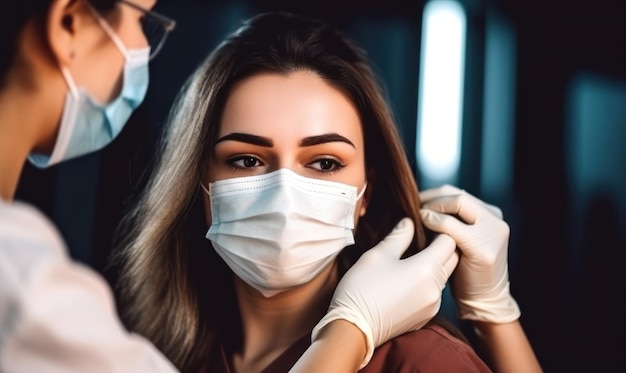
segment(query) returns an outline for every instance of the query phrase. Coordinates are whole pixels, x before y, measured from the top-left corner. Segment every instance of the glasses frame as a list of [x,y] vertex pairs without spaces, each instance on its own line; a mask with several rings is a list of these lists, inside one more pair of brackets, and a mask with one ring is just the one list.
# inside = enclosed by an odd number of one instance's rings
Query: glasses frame
[[150,18],[155,21],[162,26],[165,32],[164,32],[163,36],[155,48],[151,51],[150,55],[149,60],[151,60],[159,53],[166,41],[168,34],[175,29],[176,21],[170,18],[159,13],[145,8],[128,0],[118,0],[118,2],[128,6],[142,12],[145,16]]

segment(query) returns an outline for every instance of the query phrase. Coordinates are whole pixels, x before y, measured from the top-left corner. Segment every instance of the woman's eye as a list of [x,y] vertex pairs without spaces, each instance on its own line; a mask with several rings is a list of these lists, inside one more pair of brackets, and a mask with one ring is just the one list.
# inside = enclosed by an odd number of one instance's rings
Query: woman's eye
[[325,159],[320,159],[310,163],[309,167],[322,172],[329,172],[336,171],[345,166],[337,160],[332,158],[323,158]]
[[263,165],[263,164],[258,158],[251,156],[242,156],[230,160],[228,161],[229,165],[230,165],[236,168],[242,169],[246,169],[258,167]]

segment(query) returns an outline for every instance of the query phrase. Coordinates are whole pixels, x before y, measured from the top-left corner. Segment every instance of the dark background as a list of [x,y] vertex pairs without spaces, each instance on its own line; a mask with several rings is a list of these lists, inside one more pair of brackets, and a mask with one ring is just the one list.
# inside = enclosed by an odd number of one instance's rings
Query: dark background
[[[467,16],[467,39],[462,157],[458,186],[501,208],[511,228],[509,263],[512,291],[522,308],[522,323],[546,372],[583,371],[605,372],[626,371],[625,280],[623,275],[626,249],[626,0],[598,0],[592,1],[462,0]],[[240,21],[260,11],[274,9],[289,10],[324,18],[353,37],[366,49],[384,81],[411,160],[415,160],[416,131],[422,1],[389,0],[373,2],[319,0],[299,3],[284,0],[244,1],[160,0],[155,9],[179,21],[159,57],[151,63],[151,84],[148,96],[118,138],[101,152],[41,171],[26,164],[16,198],[34,203],[56,222],[66,239],[73,257],[104,273],[108,281],[115,282],[115,270],[107,267],[113,233],[123,211],[122,205],[153,156],[154,145],[173,98],[188,75],[228,32],[235,30]]]

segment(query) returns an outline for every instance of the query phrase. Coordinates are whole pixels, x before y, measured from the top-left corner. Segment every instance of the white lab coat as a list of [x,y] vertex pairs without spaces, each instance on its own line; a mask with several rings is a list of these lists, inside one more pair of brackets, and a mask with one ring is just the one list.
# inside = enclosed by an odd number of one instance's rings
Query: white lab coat
[[59,233],[45,216],[29,205],[17,202],[9,204],[0,200],[0,372],[5,373],[66,373],[177,372],[176,368],[146,339],[139,335],[127,332],[117,316],[113,296],[105,280],[98,274],[85,266],[71,261]]

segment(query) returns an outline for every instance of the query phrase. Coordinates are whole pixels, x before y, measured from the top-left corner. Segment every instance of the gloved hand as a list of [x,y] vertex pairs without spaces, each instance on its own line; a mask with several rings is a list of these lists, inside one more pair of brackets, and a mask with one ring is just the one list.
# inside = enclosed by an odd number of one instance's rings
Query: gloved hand
[[419,194],[423,204],[421,214],[424,225],[433,231],[446,234],[452,237],[461,251],[460,261],[452,280],[452,293],[456,301],[460,319],[465,319],[498,323],[506,323],[519,319],[520,313],[518,305],[510,293],[507,257],[509,233],[509,226],[502,218],[502,213],[499,208],[488,204],[462,190],[449,185],[424,191]]
[[408,258],[399,259],[414,237],[414,223],[410,218],[404,218],[396,226],[389,235],[373,248],[364,253],[360,259],[349,269],[339,283],[334,293],[328,312],[312,331],[312,341],[315,341],[322,328],[333,320],[344,319],[356,325],[365,335],[367,342],[367,352],[361,368],[369,362],[375,348],[390,339],[407,332],[419,329],[437,313],[441,304],[442,291],[450,275],[458,263],[458,256],[455,242],[448,235],[439,235],[427,248]]

